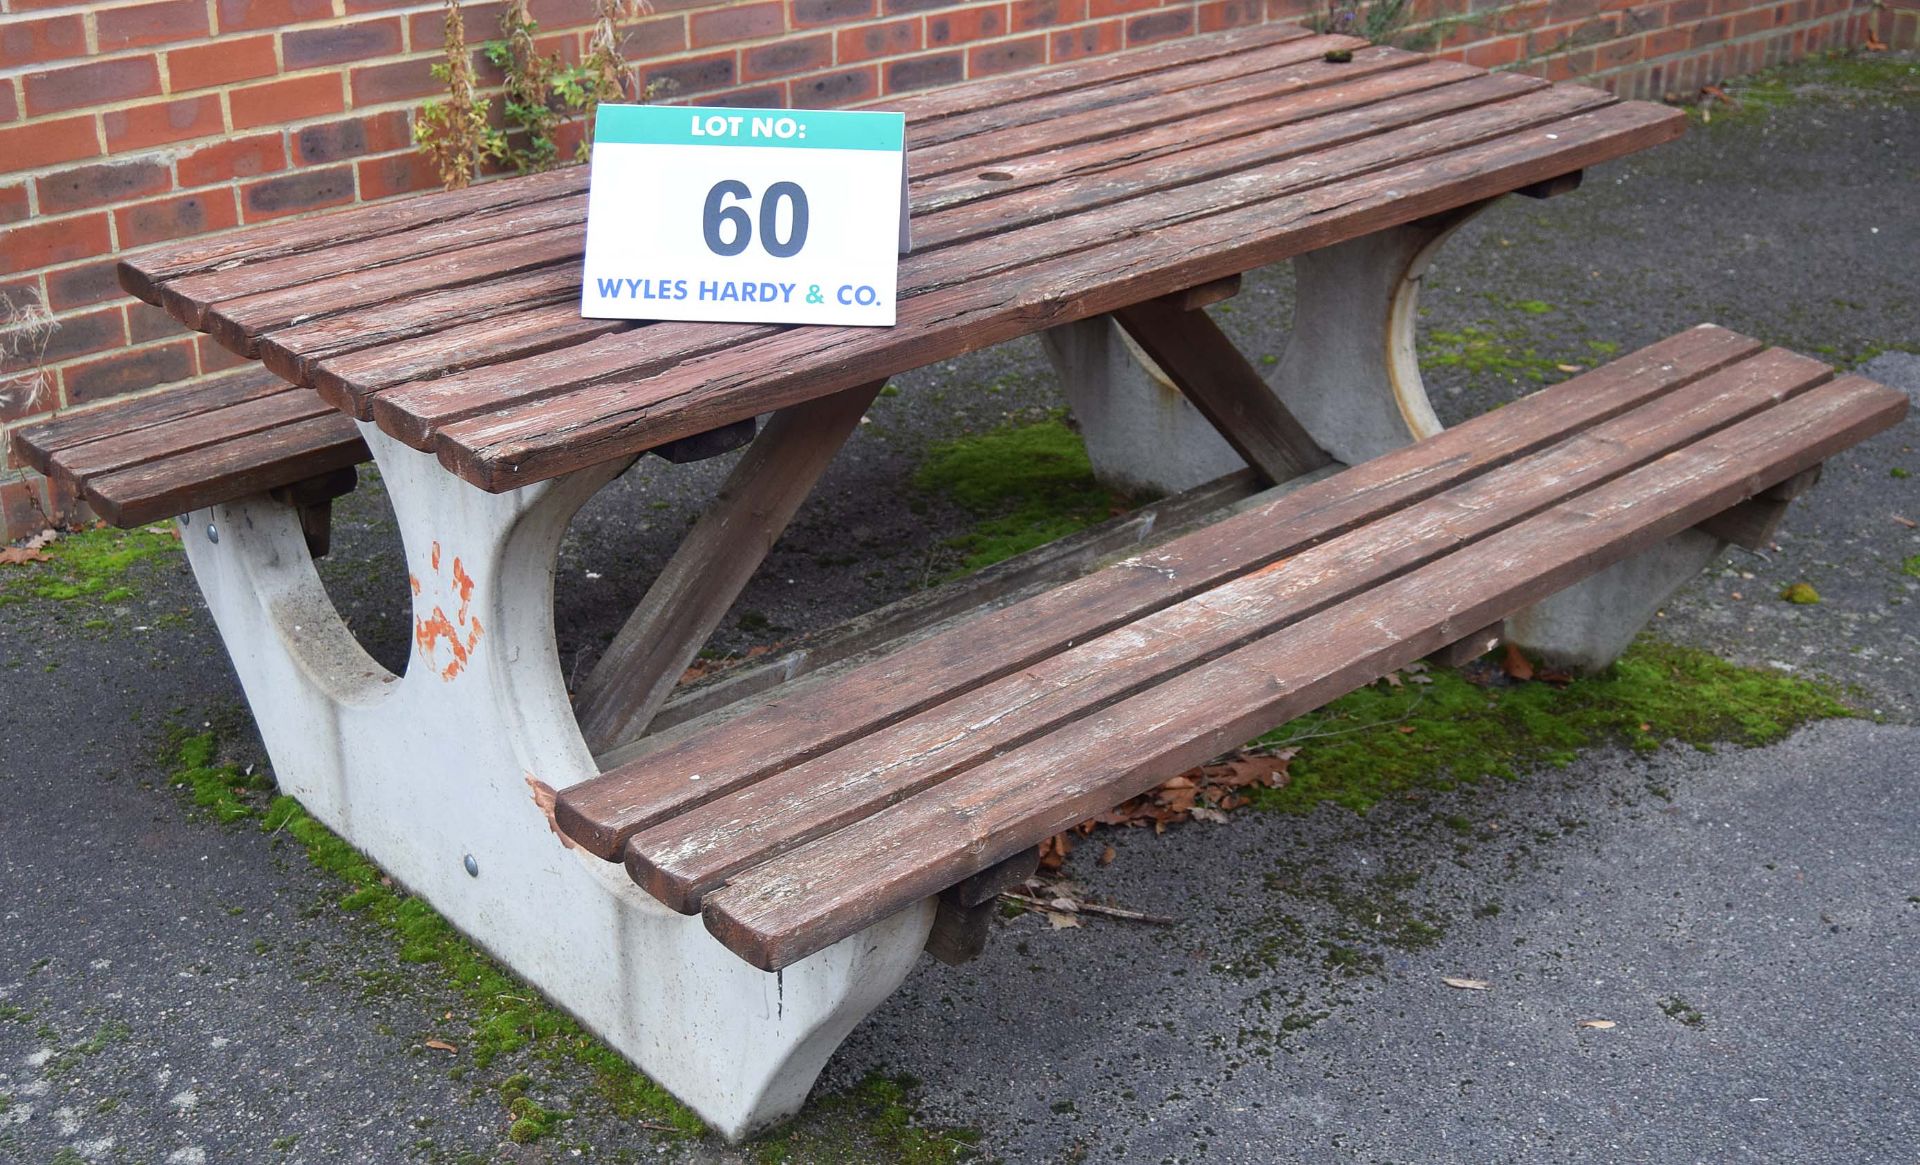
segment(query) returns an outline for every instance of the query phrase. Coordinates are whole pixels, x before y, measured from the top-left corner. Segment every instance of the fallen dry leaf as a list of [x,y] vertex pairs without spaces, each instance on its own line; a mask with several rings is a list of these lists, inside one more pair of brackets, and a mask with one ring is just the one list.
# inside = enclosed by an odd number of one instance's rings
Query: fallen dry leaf
[[1058,929],[1079,928],[1083,926],[1083,920],[1075,914],[1051,910],[1042,911],[1047,917],[1052,929]]
[[1113,863],[1117,856],[1115,848],[1111,845],[1106,845],[1096,862],[1101,866],[1107,866]]
[[426,1048],[453,1053],[457,1052],[456,1046],[449,1042],[437,1039],[430,1039],[423,1042]]
[[1574,373],[1583,371],[1583,366],[1578,364],[1566,363],[1558,363],[1556,366],[1557,370],[1567,373]]
[[538,810],[543,814],[551,831],[566,849],[576,848],[576,844],[559,829],[555,814],[557,794],[553,787],[537,779],[531,773],[523,773],[524,778],[531,791],[532,798]]
[[1534,667],[1517,645],[1510,642],[1506,644],[1501,668],[1514,680],[1525,682],[1534,678]]
[[43,551],[24,547],[8,547],[0,550],[0,565],[23,565],[28,563],[50,561],[50,556]]
[[1443,983],[1451,987],[1466,990],[1484,991],[1490,989],[1490,982],[1483,980],[1458,977],[1443,977]]
[[1897,523],[1909,529],[1920,527],[1920,523],[1916,523],[1915,521],[1899,515],[1892,515],[1892,520]]
[[1580,1028],[1588,1028],[1600,1030],[1613,1029],[1616,1025],[1614,1021],[1603,1019],[1587,1019],[1578,1022],[1576,1026]]

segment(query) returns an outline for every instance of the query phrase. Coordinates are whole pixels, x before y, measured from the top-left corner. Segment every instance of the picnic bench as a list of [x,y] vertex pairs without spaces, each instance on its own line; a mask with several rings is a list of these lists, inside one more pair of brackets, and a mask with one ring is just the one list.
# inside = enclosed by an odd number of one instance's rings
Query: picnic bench
[[[1903,416],[1905,395],[1706,324],[1448,430],[1433,419],[1413,359],[1413,306],[1425,262],[1450,231],[1499,196],[1571,190],[1583,169],[1675,137],[1679,112],[1294,28],[1266,25],[904,100],[916,250],[902,260],[896,328],[809,328],[582,319],[577,310],[586,172],[564,170],[159,248],[122,263],[125,287],[264,366],[202,386],[75,412],[15,430],[17,452],[122,526],[174,518],[286,791],[733,1138],[793,1113],[839,1040],[901,982],[924,948],[953,961],[978,952],[996,892],[1031,870],[1037,843],[1255,735],[1423,657],[1470,658],[1502,638],[1583,666],[1604,666],[1674,589],[1732,541],[1762,542],[1825,459]],[[1112,386],[1142,368],[1171,382],[1246,468],[688,692],[675,684],[889,376],[1037,331],[1046,332],[1091,447],[1151,454]],[[553,644],[553,559],[570,515],[645,453],[692,460],[746,445],[725,483],[591,674],[570,694]],[[314,572],[331,505],[371,456],[389,491],[410,569],[415,652],[403,676],[372,661],[341,622]],[[1297,258],[1298,326],[1270,384],[1205,313],[1253,268]]]

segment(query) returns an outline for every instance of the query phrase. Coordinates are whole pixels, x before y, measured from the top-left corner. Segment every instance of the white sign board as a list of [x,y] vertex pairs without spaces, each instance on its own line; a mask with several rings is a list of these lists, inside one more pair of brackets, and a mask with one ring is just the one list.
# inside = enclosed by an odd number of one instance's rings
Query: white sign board
[[892,326],[899,252],[905,248],[904,116],[897,113],[604,105],[598,111],[592,155],[581,313],[592,318]]

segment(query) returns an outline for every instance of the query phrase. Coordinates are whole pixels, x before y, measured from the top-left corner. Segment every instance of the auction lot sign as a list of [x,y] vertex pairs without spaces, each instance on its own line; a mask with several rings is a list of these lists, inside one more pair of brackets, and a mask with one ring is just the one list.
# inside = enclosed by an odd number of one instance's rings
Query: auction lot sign
[[581,313],[594,318],[889,326],[894,324],[898,255],[905,247],[904,116],[897,113],[607,105],[599,108],[592,152]]

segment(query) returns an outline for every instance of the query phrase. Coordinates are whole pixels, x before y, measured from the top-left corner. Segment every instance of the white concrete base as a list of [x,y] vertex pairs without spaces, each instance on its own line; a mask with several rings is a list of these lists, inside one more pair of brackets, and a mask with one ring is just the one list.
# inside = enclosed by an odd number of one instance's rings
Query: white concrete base
[[402,677],[375,664],[345,628],[316,575],[294,509],[262,497],[192,513],[181,521],[189,557],[266,742],[280,786],[400,882],[694,1109],[722,1135],[734,1140],[797,1112],[828,1056],[856,1024],[896,988],[918,959],[934,917],[931,899],[774,975],[755,970],[709,936],[700,919],[671,912],[633,885],[622,868],[565,846],[535,798],[539,784],[559,789],[597,773],[564,691],[552,626],[553,561],[565,525],[578,506],[625,466],[621,462],[502,495],[490,495],[456,480],[433,460],[363,425],[393,500],[412,578],[415,651]]
[[1061,381],[1065,396],[1080,428],[1096,477],[1104,484],[1131,493],[1177,494],[1246,467],[1244,460],[1153,362],[1109,316],[1098,316],[1053,328],[1041,334],[1041,342]]
[[1663,605],[1683,586],[1720,557],[1729,543],[1697,530],[1687,530],[1638,555],[1625,559],[1507,619],[1504,638],[1553,666],[1581,672],[1599,672],[1614,663]]

